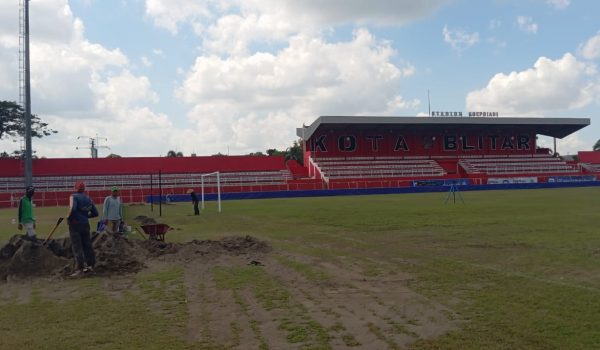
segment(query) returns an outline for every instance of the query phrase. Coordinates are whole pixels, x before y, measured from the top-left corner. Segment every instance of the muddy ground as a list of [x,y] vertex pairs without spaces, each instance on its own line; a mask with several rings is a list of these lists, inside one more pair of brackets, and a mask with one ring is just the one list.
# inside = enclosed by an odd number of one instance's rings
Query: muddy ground
[[[94,246],[97,255],[96,278],[100,278],[107,294],[119,298],[135,289],[137,274],[159,272],[173,266],[183,266],[183,286],[185,290],[187,317],[185,330],[174,330],[189,343],[214,344],[236,349],[290,349],[313,346],[314,342],[294,342],[290,340],[290,332],[282,328],[282,320],[295,317],[292,313],[306,315],[319,324],[326,334],[326,342],[330,348],[372,349],[403,348],[421,339],[435,338],[456,327],[451,311],[411,290],[409,286],[411,277],[403,273],[383,276],[368,276],[351,261],[331,261],[274,250],[265,242],[249,236],[228,237],[215,241],[194,241],[180,244],[151,241],[131,240],[102,233],[94,235]],[[68,239],[56,240],[45,246],[38,242],[27,241],[21,236],[14,236],[0,251],[0,300],[17,295],[19,302],[27,302],[36,279],[49,279],[58,283],[51,293],[53,300],[69,299],[78,292],[61,286],[72,269],[72,255]],[[219,287],[214,275],[214,268],[245,268],[249,266],[264,271],[289,297],[288,308],[265,307],[265,301],[250,289],[235,290]],[[319,279],[293,266],[300,266],[319,272]]]

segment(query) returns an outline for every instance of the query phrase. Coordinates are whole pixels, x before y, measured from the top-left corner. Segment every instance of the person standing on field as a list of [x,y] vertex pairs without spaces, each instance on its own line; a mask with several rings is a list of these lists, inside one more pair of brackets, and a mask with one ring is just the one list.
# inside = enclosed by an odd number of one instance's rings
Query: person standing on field
[[198,206],[199,202],[198,197],[194,190],[193,189],[189,189],[186,193],[190,194],[194,209],[194,215],[200,215],[199,207]]
[[22,197],[19,203],[18,216],[18,229],[21,230],[25,228],[27,237],[32,239],[36,239],[36,234],[35,230],[36,226],[35,218],[33,214],[33,205],[32,198],[36,189],[32,186],[28,186],[26,189],[26,193],[24,197]]
[[95,255],[91,240],[89,219],[98,216],[98,210],[92,201],[85,193],[85,184],[79,180],[75,185],[76,192],[70,196],[70,204],[67,219],[72,246],[73,254],[75,258],[77,266],[71,277],[75,277],[88,272],[92,272],[96,262]]
[[106,232],[110,234],[116,234],[119,232],[119,228],[120,224],[123,219],[123,211],[121,198],[119,196],[119,188],[113,185],[111,195],[106,197],[104,201],[103,210],[103,219],[105,220],[106,228]]

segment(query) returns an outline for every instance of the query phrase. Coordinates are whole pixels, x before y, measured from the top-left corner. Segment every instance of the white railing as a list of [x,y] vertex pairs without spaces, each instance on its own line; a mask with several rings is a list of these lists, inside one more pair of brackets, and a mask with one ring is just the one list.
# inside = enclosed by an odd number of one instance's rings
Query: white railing
[[[150,175],[146,174],[140,175],[114,175],[92,176],[59,176],[37,177],[33,177],[33,184],[38,190],[48,192],[68,191],[72,189],[75,182],[79,180],[84,181],[88,189],[93,190],[107,190],[114,186],[124,189],[137,189],[149,187],[152,185],[158,186],[159,178],[157,174]],[[221,182],[222,186],[242,186],[265,185],[282,185],[287,183],[286,179],[292,177],[285,175],[284,171],[239,172],[221,173]],[[191,187],[196,187],[201,185],[201,174],[162,174],[160,180],[162,188]],[[0,193],[23,192],[23,181],[21,177],[15,178],[0,178]],[[212,184],[209,180],[208,184]]]

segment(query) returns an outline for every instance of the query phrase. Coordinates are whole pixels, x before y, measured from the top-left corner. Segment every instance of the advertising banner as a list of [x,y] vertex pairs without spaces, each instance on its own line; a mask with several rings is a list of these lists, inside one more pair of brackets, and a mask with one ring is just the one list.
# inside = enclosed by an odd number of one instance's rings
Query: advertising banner
[[416,180],[412,181],[412,187],[431,186],[453,186],[451,185],[460,186],[465,186],[470,185],[470,179],[440,179],[438,180]]
[[596,177],[592,175],[593,176],[560,176],[548,177],[548,178],[547,182],[552,183],[574,182],[580,182],[595,181]]
[[537,183],[539,178],[535,177],[514,177],[510,178],[488,178],[487,184],[512,184],[531,183]]

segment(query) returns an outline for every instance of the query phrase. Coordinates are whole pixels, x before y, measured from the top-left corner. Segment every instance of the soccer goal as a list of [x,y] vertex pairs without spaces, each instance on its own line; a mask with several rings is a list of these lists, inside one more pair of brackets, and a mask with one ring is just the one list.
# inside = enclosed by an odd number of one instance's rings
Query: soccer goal
[[[205,207],[205,182],[207,185],[206,187],[213,187],[216,183],[217,191],[218,212],[221,213],[221,192],[220,175],[219,171],[207,174],[201,174],[201,201],[202,209],[206,208]],[[212,180],[216,177],[216,181]]]

